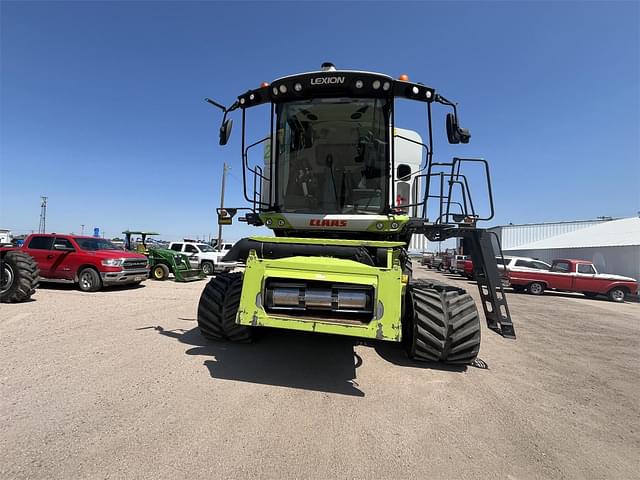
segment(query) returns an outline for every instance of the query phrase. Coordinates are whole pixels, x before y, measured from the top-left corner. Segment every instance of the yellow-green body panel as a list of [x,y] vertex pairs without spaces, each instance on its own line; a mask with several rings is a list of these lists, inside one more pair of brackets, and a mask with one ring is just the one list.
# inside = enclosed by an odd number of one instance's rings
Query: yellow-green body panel
[[[394,341],[401,341],[401,323],[403,290],[404,286],[402,272],[394,249],[389,247],[388,260],[389,269],[370,266],[351,260],[328,257],[309,257],[299,256],[280,259],[259,259],[253,250],[248,256],[244,276],[240,307],[237,315],[236,322],[243,325],[271,327]],[[369,323],[345,322],[323,318],[314,318],[292,315],[269,313],[263,307],[263,289],[267,278],[345,283],[374,287],[373,318]],[[338,240],[343,244],[348,240]],[[357,241],[361,245],[367,242]],[[394,244],[398,242],[384,242]]]

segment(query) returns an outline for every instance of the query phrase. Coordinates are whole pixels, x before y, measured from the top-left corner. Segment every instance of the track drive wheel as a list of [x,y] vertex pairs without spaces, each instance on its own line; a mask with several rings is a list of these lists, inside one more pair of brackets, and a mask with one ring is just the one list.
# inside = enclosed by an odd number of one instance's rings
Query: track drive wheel
[[29,299],[38,286],[39,272],[38,264],[31,256],[25,253],[14,250],[6,253],[0,260],[0,301],[3,303],[12,303],[23,302]]
[[416,282],[409,285],[404,321],[405,346],[411,359],[421,361],[437,361],[449,364],[470,365],[477,357],[480,346],[480,323],[477,308],[471,296],[460,288],[429,282]]
[[235,322],[240,302],[243,280],[243,275],[239,272],[233,273],[222,273],[211,279],[201,294],[198,310],[197,320],[201,333],[205,338],[215,340],[230,340],[236,342],[250,342],[253,337],[252,327],[236,324]]

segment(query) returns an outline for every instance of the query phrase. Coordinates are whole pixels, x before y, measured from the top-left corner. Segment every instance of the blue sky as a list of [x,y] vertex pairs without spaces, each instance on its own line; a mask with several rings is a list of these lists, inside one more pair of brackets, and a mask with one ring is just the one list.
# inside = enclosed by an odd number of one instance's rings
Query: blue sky
[[[600,216],[633,216],[640,210],[640,8],[637,2],[356,3],[52,2],[1,2],[0,7],[1,30],[0,141],[0,227],[24,233],[38,227],[40,194],[49,196],[48,225],[49,231],[87,231],[98,226],[110,237],[127,228],[156,229],[167,239],[214,234],[223,160],[232,164],[227,205],[242,205],[238,127],[228,147],[216,145],[220,113],[201,101],[206,95],[229,105],[238,94],[284,75],[317,69],[323,61],[332,61],[340,68],[377,71],[394,76],[407,72],[412,80],[424,82],[460,104],[462,122],[474,135],[469,146],[448,146],[439,129],[435,155],[477,155],[491,160],[497,213],[492,224],[584,219]],[[231,241],[256,232],[243,224],[228,228],[224,237]],[[418,110],[409,109],[397,126],[422,127]],[[253,124],[248,132],[255,136],[267,131],[267,124]],[[443,112],[435,121],[442,125]]]

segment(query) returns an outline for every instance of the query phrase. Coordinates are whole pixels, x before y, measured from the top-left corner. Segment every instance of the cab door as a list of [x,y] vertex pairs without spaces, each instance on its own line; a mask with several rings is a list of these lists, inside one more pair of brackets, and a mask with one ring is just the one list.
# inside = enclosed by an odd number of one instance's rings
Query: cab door
[[191,244],[185,244],[184,246],[183,253],[189,257],[189,261],[192,268],[198,268],[200,262],[199,255],[200,251],[197,247]]
[[69,280],[73,280],[77,265],[75,265],[77,258],[76,249],[69,239],[67,238],[56,237],[53,243],[53,247],[50,253],[51,259],[50,274],[53,278]]
[[54,237],[46,235],[33,235],[28,242],[23,248],[24,251],[34,258],[38,265],[40,272],[40,276],[45,277],[49,277],[50,268],[53,260],[53,255],[51,255],[51,250],[53,243]]
[[599,288],[597,280],[595,279],[596,271],[592,264],[577,264],[576,273],[574,279],[574,290],[581,292],[598,292]]

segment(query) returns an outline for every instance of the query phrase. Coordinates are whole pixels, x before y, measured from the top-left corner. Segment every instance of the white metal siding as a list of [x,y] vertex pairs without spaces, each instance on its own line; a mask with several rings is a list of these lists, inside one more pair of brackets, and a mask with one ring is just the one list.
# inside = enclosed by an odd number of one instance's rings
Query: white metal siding
[[536,241],[590,227],[602,223],[602,220],[594,220],[592,221],[585,221],[554,223],[533,224],[523,225],[509,225],[491,228],[500,236],[501,243],[503,250],[512,249]]
[[597,269],[601,273],[607,273],[626,276],[640,281],[640,246],[618,246],[570,248],[555,249],[523,250],[513,249],[503,252],[507,255],[522,256],[536,258],[549,263],[555,259],[559,259],[563,258],[587,260],[593,262]]

